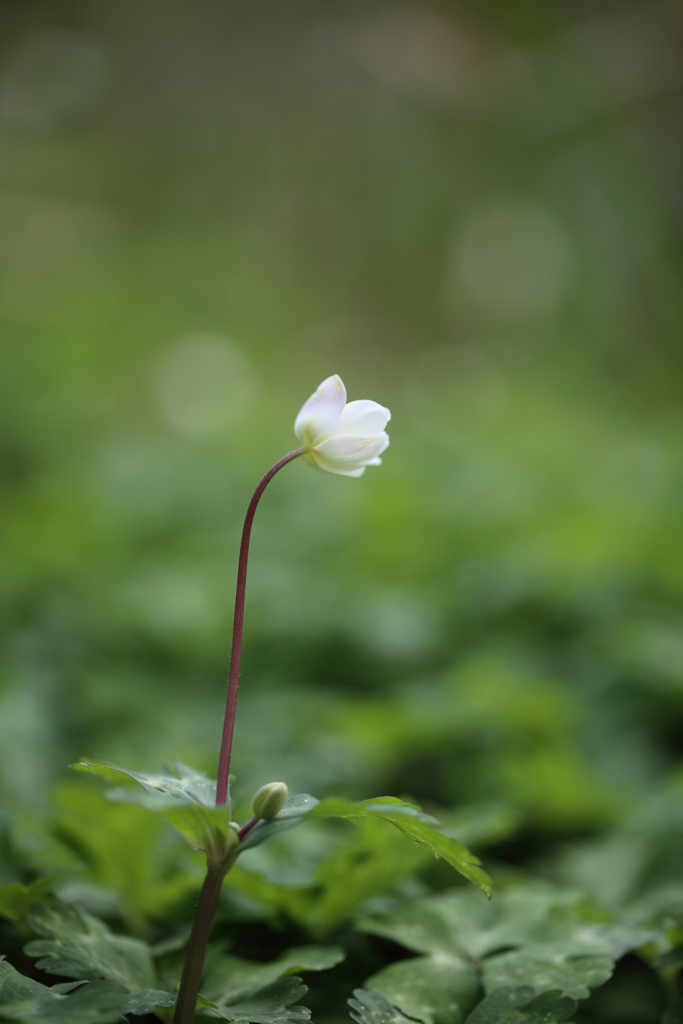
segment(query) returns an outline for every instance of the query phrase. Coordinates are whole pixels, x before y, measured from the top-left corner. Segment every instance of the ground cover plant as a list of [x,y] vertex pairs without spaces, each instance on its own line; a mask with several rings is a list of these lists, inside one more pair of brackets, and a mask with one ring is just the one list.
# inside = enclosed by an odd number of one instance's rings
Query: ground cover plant
[[[680,237],[680,19],[670,3],[441,0],[258,1],[2,0],[0,25],[0,1022],[168,1021],[193,1012],[191,995],[175,1010],[185,963],[197,974],[207,903],[218,897],[199,984],[198,1021],[340,1024],[680,1024],[683,933],[683,624]],[[290,424],[305,394],[336,369],[353,390],[391,406],[391,448],[359,481],[315,470],[317,429],[294,441]],[[220,760],[231,803],[215,805],[230,619],[244,514],[256,481],[291,442],[306,448],[269,483],[254,520],[234,749]]]
[[[680,867],[683,824],[680,777],[620,808],[620,793],[608,770],[617,746],[602,752],[608,768],[594,775],[564,739],[567,715],[579,719],[575,698],[496,653],[464,661],[452,681],[429,681],[350,709],[349,735],[358,739],[370,766],[379,753],[384,775],[415,784],[407,799],[288,796],[283,782],[265,783],[250,803],[230,801],[228,784],[242,638],[247,557],[254,512],[267,483],[296,457],[325,458],[328,472],[358,477],[386,446],[387,410],[371,402],[346,403],[342,381],[333,376],[311,397],[296,422],[302,447],[278,461],[258,487],[245,521],[238,574],[235,632],[221,762],[222,794],[207,774],[177,761],[152,775],[90,761],[74,765],[115,785],[106,795],[75,780],[60,782],[46,816],[17,812],[5,821],[0,912],[4,920],[0,1020],[84,1024],[145,1018],[182,1022],[217,1019],[261,1023],[345,1019],[344,1006],[359,1023],[417,1021],[424,1024],[643,1020],[671,1024],[681,1019],[680,976],[683,939],[683,884]],[[454,790],[444,789],[438,820],[418,807],[414,795],[452,760],[452,735],[462,736]],[[482,757],[493,741],[501,784],[491,785]],[[485,851],[486,871],[463,843]],[[514,694],[514,714],[501,698],[501,690]],[[649,755],[640,749],[641,771],[647,776]],[[309,1000],[302,975],[315,977]],[[194,926],[189,927],[193,901],[199,892]],[[207,869],[203,884],[199,853],[204,852]],[[338,828],[343,820],[356,824],[352,833]],[[351,427],[334,428],[343,412]],[[457,700],[443,700],[456,687]],[[297,722],[282,720],[296,734]]]

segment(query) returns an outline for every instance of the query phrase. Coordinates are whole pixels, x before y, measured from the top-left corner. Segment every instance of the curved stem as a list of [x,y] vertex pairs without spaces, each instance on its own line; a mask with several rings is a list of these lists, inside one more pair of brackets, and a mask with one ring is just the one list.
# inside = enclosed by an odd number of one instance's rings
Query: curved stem
[[226,803],[227,799],[231,754],[238,692],[243,630],[247,568],[250,538],[254,515],[259,501],[267,485],[279,470],[302,454],[305,449],[301,448],[286,455],[275,463],[262,479],[256,488],[248,507],[244,523],[240,548],[237,576],[232,646],[228,682],[228,691],[217,778],[216,806]]

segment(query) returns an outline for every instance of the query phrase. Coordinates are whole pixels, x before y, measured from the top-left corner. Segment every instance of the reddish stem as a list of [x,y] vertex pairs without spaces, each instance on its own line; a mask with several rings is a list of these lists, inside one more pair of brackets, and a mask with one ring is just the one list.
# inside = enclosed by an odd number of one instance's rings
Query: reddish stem
[[247,509],[242,534],[238,563],[233,632],[226,707],[218,769],[216,796],[216,806],[221,805],[227,802],[230,765],[238,692],[242,644],[247,570],[250,537],[255,511],[265,488],[278,471],[303,453],[305,449],[301,448],[289,453],[275,463],[258,484]]

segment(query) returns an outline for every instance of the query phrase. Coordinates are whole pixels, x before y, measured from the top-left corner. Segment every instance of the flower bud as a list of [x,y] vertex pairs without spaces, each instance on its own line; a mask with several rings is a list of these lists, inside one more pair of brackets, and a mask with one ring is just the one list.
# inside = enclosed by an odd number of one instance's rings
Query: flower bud
[[269,820],[275,818],[284,806],[288,796],[288,786],[282,782],[272,782],[260,788],[253,799],[252,808],[254,816],[261,819]]

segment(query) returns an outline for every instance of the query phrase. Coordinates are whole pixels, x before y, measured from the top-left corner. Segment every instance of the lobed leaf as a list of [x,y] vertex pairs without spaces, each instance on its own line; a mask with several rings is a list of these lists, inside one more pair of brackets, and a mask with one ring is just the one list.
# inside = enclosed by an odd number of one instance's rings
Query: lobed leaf
[[556,991],[550,991],[537,995],[533,987],[527,986],[499,988],[488,995],[466,1019],[465,1024],[563,1024],[573,1015],[576,1008],[576,1001]]
[[445,836],[439,829],[435,819],[425,814],[413,805],[394,797],[385,797],[355,802],[332,796],[319,802],[306,793],[291,798],[277,817],[271,821],[260,823],[253,829],[242,845],[242,849],[256,845],[285,828],[294,827],[304,821],[325,818],[339,818],[354,821],[373,818],[387,821],[415,842],[429,849],[438,858],[444,859],[461,874],[480,888],[487,896],[491,895],[491,880],[481,867],[478,859],[456,840]]
[[[470,891],[456,890],[420,900],[389,913],[372,915],[360,921],[359,928],[393,940],[424,956],[414,961],[402,961],[401,966],[406,973],[414,962],[418,972],[438,972],[438,965],[445,961],[469,963],[487,993],[501,988],[531,986],[538,992],[556,989],[571,997],[582,998],[610,977],[616,960],[626,952],[641,945],[650,933],[617,925],[596,924],[575,894],[559,892],[547,885],[535,883],[504,890],[493,904],[484,904]],[[368,986],[383,991],[384,971],[368,981]]]
[[304,971],[320,971],[332,968],[344,960],[346,952],[339,947],[307,946],[290,948],[276,960],[266,964],[253,962],[230,956],[216,956],[206,969],[202,991],[216,1004],[231,1004],[266,989],[284,977]]
[[378,992],[409,1017],[427,1024],[463,1024],[470,1010],[477,1004],[482,994],[480,982],[475,967],[459,957],[419,957],[391,964],[370,978],[366,983],[373,992]]
[[118,984],[108,981],[97,981],[89,983],[74,982],[47,987],[22,975],[5,961],[0,960],[0,1020],[17,1022],[17,1024],[115,1024],[120,1021],[127,1007],[128,995]]
[[359,1024],[413,1024],[413,1022],[388,1001],[385,997],[378,993],[361,989],[355,989],[354,998],[347,1000],[351,1009],[350,1016]]
[[197,1006],[207,1008],[222,1019],[238,1024],[302,1024],[309,1021],[311,1016],[311,1010],[295,1002],[304,996],[307,990],[299,978],[290,977],[281,979],[255,994],[228,1004],[217,1004],[201,996]]
[[42,938],[30,941],[25,947],[26,954],[37,959],[37,966],[48,973],[84,980],[106,980],[115,982],[128,992],[154,988],[156,980],[149,946],[140,940],[113,934],[102,921],[72,906],[57,904],[43,906],[31,912],[28,918],[29,925]]
[[179,832],[193,849],[200,849],[215,857],[222,857],[237,845],[237,829],[231,822],[229,805],[215,806],[216,784],[205,775],[176,760],[172,767],[156,774],[135,773],[112,765],[84,762],[71,765],[75,769],[92,773],[109,780],[120,782],[122,778],[133,780],[145,791],[141,794],[125,789],[115,789],[108,792],[110,799],[137,804],[154,812]]

